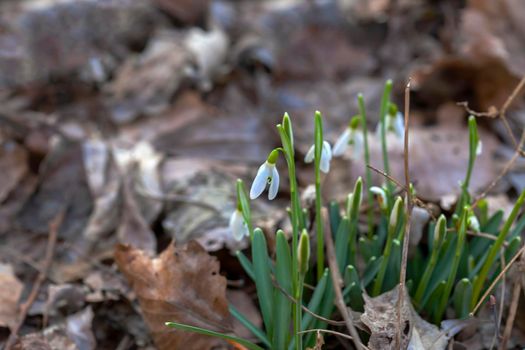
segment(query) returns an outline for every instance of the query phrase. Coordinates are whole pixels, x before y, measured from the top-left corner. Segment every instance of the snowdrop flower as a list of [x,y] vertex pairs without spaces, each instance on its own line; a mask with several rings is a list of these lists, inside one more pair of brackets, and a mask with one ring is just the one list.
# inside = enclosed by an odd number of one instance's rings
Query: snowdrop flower
[[359,127],[361,120],[360,116],[355,116],[350,122],[348,126],[345,130],[340,136],[336,142],[333,149],[333,156],[339,156],[343,155],[349,145],[353,146],[352,158],[357,159],[361,157],[363,150],[364,143],[364,139],[362,131]]
[[482,154],[482,143],[480,139],[477,143],[476,150],[476,155],[478,156]]
[[260,167],[252,184],[250,191],[250,199],[254,199],[260,196],[265,189],[267,184],[269,184],[268,199],[273,200],[276,196],[278,191],[279,185],[279,176],[278,172],[276,168],[276,163],[278,156],[278,150],[274,149],[269,155],[266,161]]
[[[324,173],[328,173],[330,168],[330,162],[332,158],[332,150],[330,145],[327,141],[323,141],[323,145],[321,153],[320,166],[320,170],[324,172]],[[308,151],[306,155],[304,160],[306,163],[310,163],[314,160],[315,156],[315,145],[312,145]]]
[[384,188],[376,186],[372,186],[369,191],[376,195],[377,198],[381,209],[383,210],[387,210],[389,206],[387,193],[386,192]]
[[[395,134],[399,139],[403,139],[405,131],[404,124],[404,118],[402,113],[398,111],[396,104],[391,103],[387,114],[385,117],[385,129],[387,132],[391,132]],[[381,125],[380,121],[377,126],[376,133],[378,135],[380,135]]]
[[476,216],[472,213],[470,213],[467,219],[467,226],[475,232],[480,232],[480,224]]
[[249,232],[248,227],[244,219],[242,212],[238,207],[232,214],[230,218],[229,227],[233,236],[235,240],[240,241],[242,240],[244,236],[248,236]]

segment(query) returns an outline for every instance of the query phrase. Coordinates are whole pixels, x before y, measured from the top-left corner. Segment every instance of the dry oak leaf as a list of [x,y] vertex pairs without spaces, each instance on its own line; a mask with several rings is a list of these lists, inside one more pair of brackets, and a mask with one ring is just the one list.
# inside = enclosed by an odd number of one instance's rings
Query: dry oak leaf
[[186,245],[179,247],[173,243],[156,258],[151,258],[143,251],[124,245],[117,245],[115,253],[115,259],[120,269],[126,277],[137,295],[144,318],[152,334],[155,343],[158,349],[196,349],[227,348],[222,340],[197,334],[171,329],[165,326],[165,322],[171,321],[200,327],[224,333],[231,333],[233,328],[226,297],[226,291],[227,283],[225,278],[219,274],[219,263],[216,258],[212,257],[195,241],[191,241]]

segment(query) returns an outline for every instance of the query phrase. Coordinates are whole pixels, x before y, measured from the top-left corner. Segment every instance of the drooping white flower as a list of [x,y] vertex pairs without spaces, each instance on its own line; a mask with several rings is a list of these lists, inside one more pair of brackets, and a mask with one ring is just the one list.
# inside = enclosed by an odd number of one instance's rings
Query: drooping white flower
[[238,209],[236,209],[232,214],[230,218],[229,225],[229,227],[233,236],[235,240],[239,241],[243,239],[244,236],[248,236],[249,232],[248,227],[244,219],[242,212]]
[[[397,136],[399,139],[403,139],[405,131],[404,122],[404,118],[402,113],[398,111],[396,106],[392,104],[388,112],[385,117],[385,131],[390,132]],[[376,136],[377,134],[379,138],[381,134],[381,125],[382,125],[381,121],[377,125],[376,132]]]
[[468,216],[467,220],[467,224],[469,228],[475,232],[480,232],[480,224],[476,216],[472,213]]
[[476,155],[478,156],[482,154],[482,141],[480,140],[478,140],[476,147]]
[[[321,152],[320,166],[320,170],[324,172],[324,173],[328,173],[330,169],[330,162],[332,158],[332,149],[330,145],[327,141],[323,141],[323,146]],[[315,145],[312,145],[305,156],[304,162],[309,163],[313,162],[314,161],[315,155]]]
[[348,147],[348,146],[352,146],[352,159],[356,159],[360,158],[363,152],[364,146],[364,138],[361,130],[356,128],[352,128],[348,127],[340,136],[336,142],[333,149],[333,156],[342,156]]
[[395,116],[390,118],[392,118],[391,122],[392,124],[390,131],[392,129],[397,137],[403,140],[405,131],[403,114],[401,112],[397,112]]
[[386,191],[381,187],[374,186],[370,187],[370,192],[371,192],[377,196],[379,203],[381,209],[385,210],[389,207],[388,198]]
[[279,175],[275,165],[278,155],[278,151],[274,149],[270,154],[265,162],[260,166],[252,184],[250,191],[250,199],[254,199],[260,196],[265,189],[267,184],[269,184],[268,199],[273,200],[276,196],[278,191],[279,185]]

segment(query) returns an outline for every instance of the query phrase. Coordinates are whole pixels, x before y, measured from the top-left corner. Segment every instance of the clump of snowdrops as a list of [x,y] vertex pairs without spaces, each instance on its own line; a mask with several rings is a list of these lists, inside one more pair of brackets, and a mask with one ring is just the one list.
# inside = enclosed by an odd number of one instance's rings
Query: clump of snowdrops
[[[173,327],[232,340],[249,349],[304,349],[315,345],[315,333],[307,330],[328,328],[329,324],[321,318],[330,319],[336,310],[334,301],[336,293],[325,258],[325,240],[323,208],[327,208],[331,236],[335,244],[335,261],[343,276],[344,286],[342,293],[346,306],[355,311],[363,311],[363,292],[375,297],[394,288],[400,281],[403,242],[408,221],[408,196],[402,198],[403,191],[386,176],[383,186],[372,186],[370,168],[365,169],[365,180],[359,178],[353,185],[345,203],[322,203],[321,173],[329,173],[331,158],[350,152],[353,159],[364,157],[365,164],[369,164],[368,130],[363,95],[358,95],[359,114],[349,120],[348,125],[332,147],[323,135],[323,119],[320,112],[315,113],[314,141],[304,159],[305,163],[312,163],[315,176],[315,215],[311,218],[301,202],[297,182],[293,130],[291,118],[285,113],[281,123],[276,126],[282,145],[270,152],[267,158],[259,168],[248,192],[240,179],[237,183],[237,204],[230,220],[232,235],[239,240],[248,235],[251,242],[251,259],[241,252],[236,254],[247,274],[255,283],[264,329],[258,328],[230,304],[230,313],[253,333],[257,343],[226,334],[178,323],[167,323]],[[444,318],[447,310],[457,318],[466,318],[473,312],[489,287],[503,269],[502,262],[509,261],[517,252],[521,244],[520,232],[525,228],[525,215],[515,222],[525,199],[525,192],[521,193],[509,215],[505,220],[502,209],[489,216],[488,203],[483,199],[475,200],[469,190],[474,164],[482,149],[475,118],[471,116],[468,121],[469,139],[469,159],[465,179],[460,183],[461,193],[452,215],[433,218],[427,226],[427,244],[417,246],[409,255],[406,270],[406,289],[416,309],[428,320],[437,324]],[[290,193],[289,217],[291,224],[290,241],[281,229],[275,233],[274,257],[270,256],[265,235],[261,229],[253,227],[250,204],[268,190],[268,199],[273,200],[278,194],[280,178],[276,162],[281,156],[287,165]],[[381,139],[384,173],[389,174],[387,134],[391,133],[402,139],[405,134],[403,116],[390,100],[392,84],[389,80],[385,85],[380,108],[380,120],[375,131]],[[310,251],[310,239],[315,239],[316,254]],[[308,233],[309,222],[315,222],[314,234]],[[366,217],[367,225],[359,225],[360,217]],[[414,186],[410,185],[411,196],[417,195]],[[416,205],[415,209],[423,213],[426,209]],[[305,289],[305,281],[313,288]]]

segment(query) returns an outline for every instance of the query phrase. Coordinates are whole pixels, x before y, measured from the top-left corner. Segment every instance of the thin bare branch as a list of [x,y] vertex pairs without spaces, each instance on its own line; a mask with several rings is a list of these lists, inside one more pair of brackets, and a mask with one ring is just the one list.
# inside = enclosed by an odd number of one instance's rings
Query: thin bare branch
[[411,218],[413,207],[413,201],[410,189],[409,160],[409,131],[410,109],[410,77],[405,89],[405,115],[404,126],[405,130],[404,137],[404,165],[405,185],[407,217],[405,227],[405,232],[403,242],[402,256],[399,281],[399,291],[397,303],[397,317],[398,321],[396,324],[396,344],[400,347],[402,336],[402,326],[401,311],[405,293],[405,286],[408,251],[410,235]]
[[20,305],[20,310],[16,325],[11,330],[11,332],[5,346],[6,350],[12,349],[18,338],[18,333],[22,325],[26,318],[30,308],[35,301],[38,295],[41,286],[45,280],[53,260],[57,238],[59,229],[63,221],[65,211],[61,210],[51,222],[49,226],[48,242],[47,243],[45,256],[43,262],[43,267],[33,284],[31,291],[25,302]]
[[485,198],[488,194],[495,186],[512,168],[517,159],[520,157],[521,151],[525,142],[525,129],[522,133],[519,143],[513,155],[495,179],[493,179],[486,189],[479,195],[478,195],[476,199],[472,205],[472,208],[476,207],[481,199]]
[[521,254],[525,252],[525,245],[521,247],[521,248],[512,258],[502,271],[497,276],[489,287],[485,292],[476,305],[470,314],[470,316],[473,316],[477,311],[486,298],[491,292],[492,290],[495,286],[508,270],[520,256]]
[[[521,294],[521,289],[522,289],[520,281],[517,278],[514,282],[514,285],[512,295],[511,302],[503,335],[501,340],[499,349],[502,350],[506,349],[508,341],[510,338],[515,318],[519,302],[519,298]],[[525,258],[525,255],[522,254],[520,261],[523,262]]]
[[336,305],[344,320],[348,330],[353,338],[353,342],[358,350],[366,348],[362,343],[353,322],[352,317],[349,313],[341,291],[342,287],[342,279],[336,260],[335,250],[332,236],[329,230],[324,230],[325,241],[327,252],[327,257],[330,269],[331,276],[335,294]]

